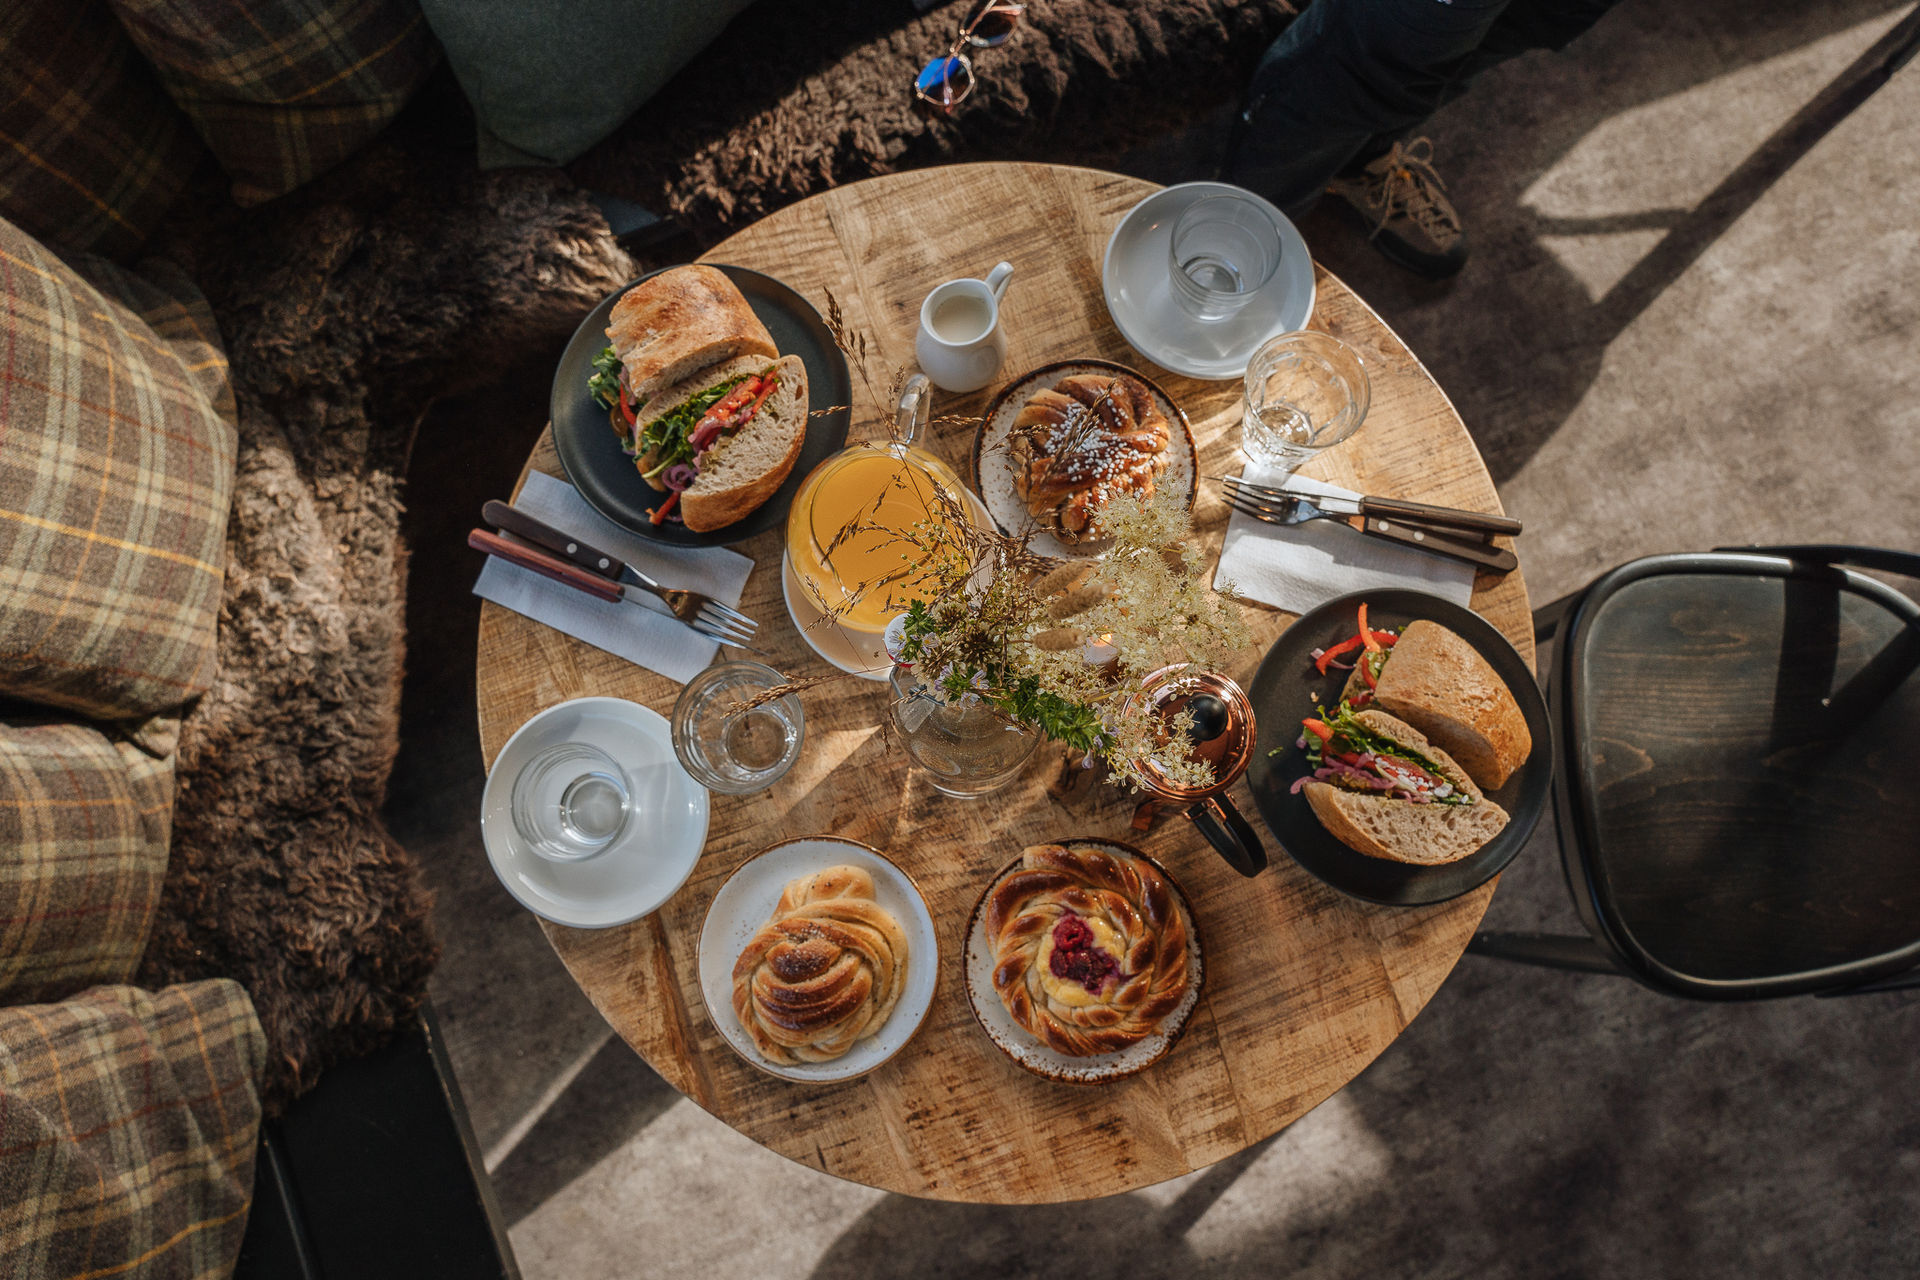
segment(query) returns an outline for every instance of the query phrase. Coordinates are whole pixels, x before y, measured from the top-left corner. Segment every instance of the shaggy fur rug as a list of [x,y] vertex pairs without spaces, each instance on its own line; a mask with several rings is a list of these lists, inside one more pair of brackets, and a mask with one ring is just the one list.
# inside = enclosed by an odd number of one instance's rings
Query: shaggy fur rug
[[400,133],[311,189],[252,213],[200,211],[166,246],[208,294],[228,348],[239,411],[239,457],[219,639],[220,677],[182,727],[170,871],[140,980],[151,986],[210,974],[237,978],[248,988],[270,1044],[266,1097],[272,1109],[311,1085],[326,1064],[370,1050],[416,1009],[437,952],[414,867],[378,816],[397,743],[407,555],[399,540],[403,478],[417,421],[430,402],[529,341],[550,341],[632,271],[589,202],[554,175],[520,172],[480,177]]
[[904,4],[794,4],[763,0],[738,17],[719,42],[601,144],[568,167],[578,182],[674,215],[707,243],[801,197],[861,178],[934,164],[983,159],[1092,164],[1237,100],[1262,52],[1298,9],[1288,0],[1044,0],[1029,4],[1017,33],[1002,45],[971,54],[980,87],[950,118],[928,119],[917,110],[910,84],[922,64],[948,49],[967,5],[955,2],[903,22]]
[[[220,678],[183,727],[169,876],[140,979],[151,986],[201,976],[233,976],[248,988],[270,1041],[269,1110],[309,1087],[328,1063],[370,1050],[417,1007],[437,952],[416,870],[379,818],[397,742],[407,552],[398,538],[404,478],[419,417],[438,396],[485,381],[507,354],[553,343],[634,270],[581,190],[556,171],[473,172],[471,120],[444,76],[372,147],[293,195],[243,213],[205,174],[155,248],[182,264],[210,298],[229,352],[240,416],[239,466],[220,639]],[[737,19],[712,56],[728,59],[725,94],[698,64],[570,171],[579,184],[673,211],[705,241],[807,194],[876,173],[953,160],[1035,158],[1090,163],[1228,102],[1290,11],[1284,0],[1053,0],[1033,6],[1014,40],[977,56],[982,89],[951,121],[926,121],[912,110],[910,75],[951,40],[957,4],[915,20],[899,5],[798,6],[765,0]],[[423,459],[421,465],[460,466],[458,456]]]

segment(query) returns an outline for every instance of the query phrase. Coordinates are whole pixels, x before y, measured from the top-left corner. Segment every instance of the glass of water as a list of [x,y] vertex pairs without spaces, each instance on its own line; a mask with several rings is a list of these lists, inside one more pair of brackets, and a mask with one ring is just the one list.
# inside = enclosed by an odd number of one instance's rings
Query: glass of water
[[1340,340],[1325,333],[1303,330],[1273,338],[1253,355],[1244,378],[1243,451],[1256,463],[1290,473],[1319,452],[1350,437],[1361,426],[1370,405],[1370,382],[1360,355]]
[[1196,319],[1206,322],[1225,320],[1237,313],[1272,277],[1281,259],[1280,232],[1264,205],[1243,195],[1218,195],[1198,200],[1187,208],[1174,223],[1169,243],[1172,294],[1176,302]]
[[671,714],[671,733],[676,755],[689,774],[711,791],[727,794],[748,794],[769,787],[790,769],[800,753],[805,723],[799,698],[791,692],[746,710],[742,707],[758,695],[787,681],[775,668],[742,659],[710,666],[685,686]]
[[569,742],[552,745],[530,759],[515,778],[510,798],[510,814],[517,833],[537,855],[558,862],[576,862],[595,855],[613,843],[624,830],[632,809],[631,787],[625,771],[611,756],[593,745]]

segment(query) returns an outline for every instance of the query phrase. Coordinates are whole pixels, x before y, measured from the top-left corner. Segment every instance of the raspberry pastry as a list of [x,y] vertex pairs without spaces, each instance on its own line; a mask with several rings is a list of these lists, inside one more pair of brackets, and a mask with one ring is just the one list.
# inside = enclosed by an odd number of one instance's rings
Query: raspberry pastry
[[994,952],[993,986],[1016,1024],[1064,1055],[1083,1057],[1118,1052],[1157,1032],[1163,1020],[1180,1006],[1189,991],[1189,919],[1170,881],[1150,862],[1109,847],[1051,844],[1026,848],[1020,864],[997,883],[988,896],[983,927]]
[[770,921],[750,942],[734,964],[732,1002],[738,1019],[763,1057],[780,1064],[827,1062],[845,1055],[858,1040],[874,1035],[887,1020],[905,987],[908,957],[907,937],[892,915],[877,904],[871,874],[856,866],[836,866],[788,883]]
[[1016,491],[1036,523],[1070,545],[1101,537],[1098,517],[1115,495],[1129,492],[1146,499],[1154,494],[1156,480],[1169,466],[1170,424],[1145,384],[1132,377],[1078,373],[1064,378],[1055,387],[1036,392],[1017,414],[1008,441]]

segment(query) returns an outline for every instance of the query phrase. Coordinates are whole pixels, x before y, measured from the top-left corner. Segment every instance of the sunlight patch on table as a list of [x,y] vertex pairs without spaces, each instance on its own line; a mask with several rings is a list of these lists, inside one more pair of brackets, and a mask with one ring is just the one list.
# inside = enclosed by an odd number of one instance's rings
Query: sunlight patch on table
[[1187,1247],[1200,1259],[1235,1254],[1251,1242],[1249,1237],[1267,1237],[1302,1223],[1335,1216],[1338,1211],[1371,1192],[1390,1176],[1392,1154],[1347,1094],[1336,1094],[1286,1131],[1198,1219],[1185,1235]]
[[1903,7],[1823,39],[1612,116],[1591,130],[1521,194],[1520,204],[1535,216],[1538,242],[1598,301],[1664,236],[1664,228],[1695,207],[1801,108],[1907,12]]

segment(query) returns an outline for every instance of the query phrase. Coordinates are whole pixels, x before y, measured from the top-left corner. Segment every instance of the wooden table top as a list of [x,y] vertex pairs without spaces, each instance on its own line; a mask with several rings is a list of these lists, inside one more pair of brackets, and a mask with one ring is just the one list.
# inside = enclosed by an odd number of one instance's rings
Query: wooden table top
[[[789,776],[758,796],[714,796],[709,840],[691,879],[659,913],[629,925],[592,932],[543,923],[554,949],[609,1023],[663,1077],[713,1115],[791,1160],[881,1189],[953,1200],[1036,1203],[1098,1197],[1139,1188],[1220,1160],[1289,1125],[1356,1075],[1404,1029],[1448,975],[1484,912],[1493,883],[1447,905],[1397,910],[1351,900],[1308,876],[1267,840],[1274,865],[1251,882],[1231,871],[1184,820],[1163,818],[1146,834],[1128,828],[1137,798],[1113,787],[1062,799],[1048,792],[1059,758],[1045,747],[1020,780],[987,800],[947,799],[913,773],[886,725],[886,686],[851,678],[804,692],[806,748]],[[828,289],[869,344],[869,374],[882,389],[895,366],[911,366],[919,301],[934,284],[1009,260],[1017,270],[1002,311],[1011,346],[1002,379],[978,394],[939,397],[935,413],[981,413],[996,387],[1026,369],[1068,357],[1104,357],[1141,369],[1168,390],[1192,418],[1204,475],[1236,471],[1238,382],[1196,382],[1151,366],[1119,336],[1102,302],[1101,265],[1109,232],[1154,186],[1116,174],[1066,167],[990,163],[886,176],[821,194],[776,213],[715,247],[706,260],[748,266],[788,282],[825,314]],[[968,916],[987,878],[1028,844],[1082,834],[1135,842],[1169,868],[1186,892],[1207,943],[1205,994],[1173,1052],[1147,1071],[1104,1087],[1052,1083],[1020,1069],[991,1044],[970,1013],[959,962]],[[889,1063],[860,1079],[829,1086],[784,1083],[741,1060],[710,1021],[698,987],[696,947],[708,904],[731,871],[777,839],[815,833],[841,834],[885,850],[919,882],[936,918],[943,966],[930,1014],[915,1040]],[[1312,325],[1357,346],[1373,374],[1373,405],[1362,431],[1310,468],[1323,478],[1375,493],[1499,512],[1496,490],[1450,401],[1388,327],[1338,280],[1321,270]],[[538,711],[574,696],[617,695],[668,713],[678,685],[489,603],[479,628],[478,713],[488,766],[512,732]],[[757,563],[740,607],[759,621],[772,664],[796,678],[826,670],[794,628],[782,604],[777,529],[739,544]],[[1478,580],[1471,603],[1532,660],[1530,609],[1520,573]],[[1257,645],[1229,672],[1244,683],[1291,615],[1249,608]],[[1214,559],[1229,515],[1214,485],[1202,485],[1194,517]],[[931,444],[966,476],[972,431],[948,427]],[[856,393],[853,438],[884,433],[876,412]],[[528,467],[561,474],[549,437],[542,436]],[[1254,814],[1244,781],[1233,788],[1243,812]]]

